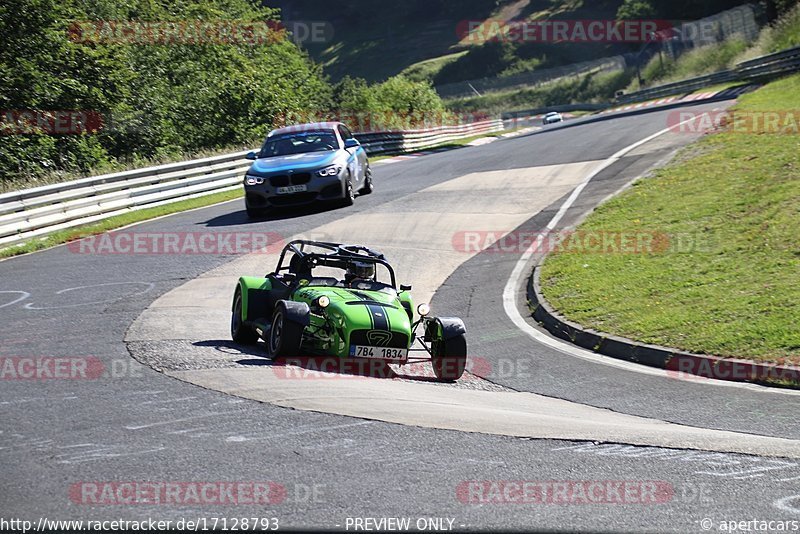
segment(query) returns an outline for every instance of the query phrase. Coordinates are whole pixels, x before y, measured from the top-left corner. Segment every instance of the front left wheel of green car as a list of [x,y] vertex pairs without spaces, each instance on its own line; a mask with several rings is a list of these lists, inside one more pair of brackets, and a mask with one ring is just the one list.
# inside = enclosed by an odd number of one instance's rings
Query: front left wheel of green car
[[278,303],[273,314],[273,318],[267,341],[267,345],[269,354],[272,358],[298,356],[300,351],[300,347],[302,340],[303,326],[289,320],[287,316],[287,311],[284,304]]
[[258,340],[258,336],[251,328],[244,324],[243,318],[243,302],[241,290],[237,288],[234,299],[231,321],[231,336],[234,342],[245,345],[255,344]]

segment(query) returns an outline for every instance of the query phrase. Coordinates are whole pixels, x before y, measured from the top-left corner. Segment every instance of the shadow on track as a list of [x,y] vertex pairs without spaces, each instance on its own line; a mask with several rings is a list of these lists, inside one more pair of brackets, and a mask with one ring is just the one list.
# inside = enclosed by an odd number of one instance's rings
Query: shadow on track
[[206,340],[192,343],[196,346],[212,347],[226,354],[239,354],[256,357],[236,360],[237,364],[244,366],[273,368],[277,377],[287,379],[322,379],[355,378],[399,379],[433,383],[440,382],[434,377],[429,362],[412,363],[401,368],[393,369],[386,361],[352,358],[342,358],[327,356],[303,356],[271,359],[266,353],[263,345],[241,345],[229,340]]
[[287,220],[331,211],[346,208],[338,206],[334,203],[326,203],[320,202],[306,206],[291,208],[276,208],[263,215],[256,218],[252,218],[248,216],[245,210],[236,211],[212,218],[202,223],[197,224],[208,227],[218,227],[237,226],[253,224],[258,224],[270,221]]

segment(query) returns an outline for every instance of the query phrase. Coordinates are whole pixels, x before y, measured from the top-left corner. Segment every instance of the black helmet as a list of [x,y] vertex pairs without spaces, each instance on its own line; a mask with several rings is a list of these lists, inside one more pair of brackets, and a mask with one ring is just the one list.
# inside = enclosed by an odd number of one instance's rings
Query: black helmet
[[348,264],[347,272],[348,278],[373,279],[375,272],[375,267],[373,263],[354,261]]

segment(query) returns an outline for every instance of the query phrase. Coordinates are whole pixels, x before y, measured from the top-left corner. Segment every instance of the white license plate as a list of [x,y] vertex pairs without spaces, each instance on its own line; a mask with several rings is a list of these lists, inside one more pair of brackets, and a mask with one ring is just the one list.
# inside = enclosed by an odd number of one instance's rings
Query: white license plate
[[386,360],[407,360],[408,349],[380,347],[367,346],[351,345],[350,350],[350,356],[355,357]]
[[279,187],[275,190],[277,194],[289,194],[299,192],[303,192],[307,191],[307,185],[293,185],[295,186]]

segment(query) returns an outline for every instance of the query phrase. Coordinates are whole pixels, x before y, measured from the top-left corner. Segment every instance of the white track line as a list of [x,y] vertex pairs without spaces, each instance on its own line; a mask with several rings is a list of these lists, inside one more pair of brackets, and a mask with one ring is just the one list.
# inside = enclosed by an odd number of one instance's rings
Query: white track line
[[[587,350],[561,340],[534,328],[522,317],[517,306],[517,289],[522,286],[522,282],[527,273],[527,269],[535,250],[539,250],[546,235],[553,230],[591,180],[601,172],[618,161],[626,154],[646,143],[687,123],[691,122],[709,113],[705,112],[692,118],[657,132],[618,151],[607,159],[595,169],[578,185],[564,202],[558,211],[537,238],[525,251],[517,262],[503,292],[503,304],[506,314],[520,330],[538,342],[566,354],[597,363],[634,372],[667,378],[676,379],[674,372],[614,358]],[[800,391],[775,388],[753,384],[711,379],[703,379],[699,377],[691,381],[728,387],[735,387],[791,395],[800,395]]]

